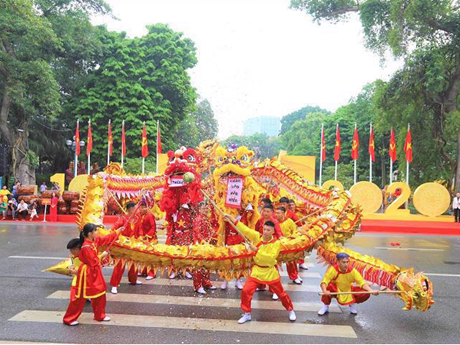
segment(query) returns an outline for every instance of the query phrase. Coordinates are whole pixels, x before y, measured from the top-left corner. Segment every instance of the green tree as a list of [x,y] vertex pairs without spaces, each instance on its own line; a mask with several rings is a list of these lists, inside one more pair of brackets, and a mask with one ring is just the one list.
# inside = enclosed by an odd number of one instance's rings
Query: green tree
[[114,155],[119,156],[121,144],[117,145],[121,136],[122,121],[125,120],[125,127],[127,147],[127,156],[132,157],[140,156],[142,124],[146,122],[148,140],[150,151],[155,145],[156,129],[156,120],[160,121],[162,143],[164,150],[176,148],[175,130],[179,123],[195,110],[196,93],[191,84],[187,71],[197,63],[195,46],[191,40],[183,37],[182,33],[175,32],[166,25],[159,24],[146,27],[149,33],[142,37],[130,39],[123,33],[113,33],[101,28],[101,40],[103,44],[103,51],[97,62],[97,66],[90,71],[87,81],[72,103],[74,107],[73,115],[84,121],[91,119],[94,128],[93,135],[94,156],[100,158],[103,163],[107,150],[107,134],[108,120],[112,119],[112,130],[115,143]]
[[[416,114],[414,123],[422,123],[432,129],[432,147],[429,151],[442,157],[429,162],[442,172],[446,164],[450,171],[450,176],[455,178],[455,188],[460,191],[460,129],[455,132],[447,126],[457,122],[460,87],[460,14],[457,0],[404,0],[291,0],[291,7],[307,12],[316,21],[320,22],[324,20],[334,22],[346,19],[350,13],[358,13],[363,28],[366,47],[382,55],[388,50],[396,57],[404,57],[406,62],[404,68],[393,77],[386,89],[389,93],[381,99],[405,100],[407,104],[384,105],[382,115],[393,114],[397,108],[404,109],[403,115],[395,118],[388,117],[387,121],[400,128],[407,126],[400,121],[410,114]],[[456,150],[451,150],[450,146],[456,141]]]
[[297,120],[301,120],[308,116],[309,115],[307,114],[319,112],[328,113],[330,112],[328,111],[316,106],[306,106],[290,114],[283,116],[281,120],[281,128],[280,135],[281,135],[288,131]]
[[227,147],[232,144],[236,144],[238,146],[246,146],[255,152],[257,160],[262,160],[268,158],[272,158],[278,155],[281,148],[281,143],[279,137],[269,137],[265,134],[256,133],[251,136],[239,136],[235,135],[228,138],[222,142],[222,146]]

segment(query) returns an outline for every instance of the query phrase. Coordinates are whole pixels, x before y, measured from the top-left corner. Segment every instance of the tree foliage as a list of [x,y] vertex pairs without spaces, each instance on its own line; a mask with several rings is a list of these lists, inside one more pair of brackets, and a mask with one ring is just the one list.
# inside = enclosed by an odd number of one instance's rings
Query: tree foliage
[[281,135],[288,131],[297,120],[301,120],[308,116],[308,114],[318,112],[329,113],[329,111],[319,108],[321,107],[313,106],[306,106],[290,114],[283,116],[281,120],[281,129],[280,133]]

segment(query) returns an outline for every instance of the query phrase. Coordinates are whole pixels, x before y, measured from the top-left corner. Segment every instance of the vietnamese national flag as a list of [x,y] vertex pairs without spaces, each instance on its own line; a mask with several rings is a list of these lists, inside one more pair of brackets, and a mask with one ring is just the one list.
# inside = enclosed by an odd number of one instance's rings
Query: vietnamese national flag
[[161,136],[160,133],[159,121],[157,121],[157,155],[161,154],[162,152]]
[[322,125],[321,134],[321,155],[322,161],[323,163],[326,159],[326,150],[325,141],[324,132],[324,128]]
[[389,155],[392,162],[395,162],[397,159],[397,153],[396,146],[394,129],[392,127],[391,132],[390,142],[389,151]]
[[412,161],[412,142],[410,128],[409,126],[408,130],[405,143],[404,146],[404,151],[406,155],[406,159],[408,163],[411,163]]
[[122,122],[122,139],[121,137],[122,145],[122,156],[124,157],[126,154],[126,145],[125,134],[125,130],[124,119]]
[[113,148],[113,139],[111,127],[111,120],[109,120],[108,127],[108,142],[109,148],[108,152],[109,156],[112,156]]
[[375,162],[375,145],[374,138],[373,127],[371,124],[370,130],[369,147],[369,154],[372,160],[372,162]]
[[337,161],[340,159],[341,144],[341,140],[340,135],[339,125],[337,123],[336,134],[336,138],[334,152],[334,160]]
[[79,127],[79,120],[77,120],[77,123],[75,135],[75,149],[76,155],[79,155],[80,153],[80,144]]
[[351,154],[352,160],[357,160],[359,157],[359,138],[357,128],[356,124],[352,143],[352,149]]
[[87,148],[87,156],[89,156],[92,150],[93,143],[92,136],[91,126],[91,122],[89,119],[88,124],[88,131]]
[[143,124],[142,142],[142,157],[145,158],[148,156],[148,151],[147,138],[145,122]]

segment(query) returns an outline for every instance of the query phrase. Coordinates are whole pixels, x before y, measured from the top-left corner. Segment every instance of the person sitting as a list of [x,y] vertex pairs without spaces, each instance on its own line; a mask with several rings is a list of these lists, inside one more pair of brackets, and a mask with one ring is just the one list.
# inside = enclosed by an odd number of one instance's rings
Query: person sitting
[[8,206],[6,211],[4,213],[4,218],[10,213],[12,217],[12,221],[16,219],[17,209],[17,202],[15,198],[10,195],[8,195],[8,203],[7,201]]
[[[25,219],[28,214],[28,204],[23,200],[21,200],[18,205],[17,208],[17,213],[22,216],[22,221],[25,221]],[[19,216],[18,219],[19,221]]]
[[[365,302],[370,296],[370,294],[378,295],[380,291],[372,290],[358,271],[350,265],[350,258],[347,253],[341,252],[336,255],[337,265],[332,265],[328,268],[320,285],[323,295],[321,299],[323,306],[318,312],[320,316],[325,315],[328,311],[332,298],[336,298],[339,304],[344,306],[348,305],[350,308],[350,313],[356,316],[357,310],[354,304]],[[358,292],[361,291],[366,291],[371,293],[364,294],[351,294],[331,295],[331,293],[344,292]]]

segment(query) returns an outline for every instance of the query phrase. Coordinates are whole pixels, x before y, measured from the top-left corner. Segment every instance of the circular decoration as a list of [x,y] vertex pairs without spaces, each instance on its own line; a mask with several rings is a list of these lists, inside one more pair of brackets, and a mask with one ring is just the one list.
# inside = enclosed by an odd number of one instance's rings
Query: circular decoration
[[89,183],[88,182],[88,176],[90,175],[84,174],[76,176],[74,179],[73,178],[68,187],[69,192],[70,191],[82,193],[87,187]]
[[429,217],[435,217],[439,216],[448,210],[450,203],[450,195],[447,189],[443,186],[437,183],[425,183],[420,186],[415,190],[413,198],[413,203],[415,207],[419,213]]
[[344,190],[344,187],[342,183],[336,180],[327,180],[329,181],[325,181],[322,185],[322,188],[329,190],[330,190],[331,187],[334,187],[342,191]]
[[352,196],[352,201],[354,205],[358,205],[362,207],[363,214],[372,214],[378,211],[382,204],[383,199],[382,192],[378,186],[373,183],[366,181],[362,181],[357,183],[351,187],[350,192]]

